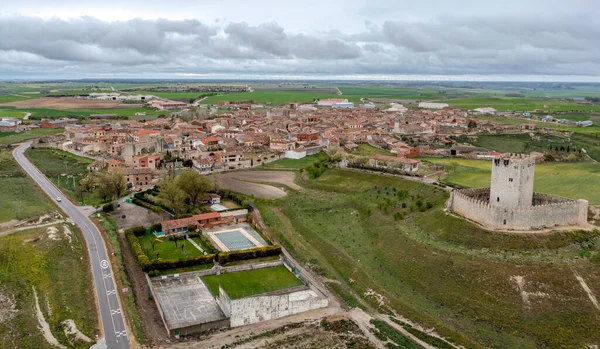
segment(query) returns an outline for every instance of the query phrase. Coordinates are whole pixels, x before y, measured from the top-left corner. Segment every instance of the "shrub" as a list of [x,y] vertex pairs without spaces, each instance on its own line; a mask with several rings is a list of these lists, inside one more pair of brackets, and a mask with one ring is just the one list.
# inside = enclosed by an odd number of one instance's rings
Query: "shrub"
[[238,251],[223,252],[219,252],[217,256],[217,261],[222,264],[235,261],[245,260],[258,258],[270,256],[276,256],[281,254],[281,246],[277,245],[268,246],[250,249]]
[[158,232],[162,231],[162,224],[159,222],[160,223],[156,223],[152,224],[151,228],[153,231],[157,231]]
[[111,203],[113,202],[105,204],[102,208],[103,212],[107,213],[110,212],[114,211],[115,207],[113,203]]

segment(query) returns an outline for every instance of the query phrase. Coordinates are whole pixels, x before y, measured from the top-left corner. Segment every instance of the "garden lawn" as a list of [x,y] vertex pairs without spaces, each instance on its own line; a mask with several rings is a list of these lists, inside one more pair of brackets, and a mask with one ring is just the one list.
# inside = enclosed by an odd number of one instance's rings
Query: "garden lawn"
[[215,275],[202,277],[203,282],[205,283],[213,295],[219,296],[219,286],[223,287],[231,299],[237,299],[303,285],[299,279],[284,266],[276,266],[278,267],[267,268]]
[[[185,239],[177,241],[177,247],[174,241],[170,241],[165,237],[157,238],[152,234],[148,234],[138,238],[142,247],[142,250],[146,253],[150,260],[157,259],[157,252],[159,254],[158,258],[165,259],[181,259],[191,257],[203,256],[203,253]],[[152,241],[156,241],[153,250]],[[182,245],[184,246],[182,251]]]
[[[574,162],[576,163],[555,163],[537,164],[535,168],[535,179],[534,190],[538,192],[562,196],[574,199],[587,199],[591,205],[600,205],[600,164],[592,163]],[[422,160],[433,163],[448,163],[453,162],[459,165],[457,169],[446,178],[446,182],[463,187],[489,187],[491,179],[491,161],[462,159],[455,158],[455,159],[428,158]]]

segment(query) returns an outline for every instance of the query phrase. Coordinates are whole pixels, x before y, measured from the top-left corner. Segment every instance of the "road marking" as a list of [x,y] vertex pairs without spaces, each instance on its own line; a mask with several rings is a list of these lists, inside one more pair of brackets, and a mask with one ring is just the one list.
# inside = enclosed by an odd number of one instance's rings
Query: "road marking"
[[106,260],[102,260],[100,263],[100,264],[103,269],[107,269],[109,266],[108,262]]
[[106,278],[104,279],[109,278],[111,277],[111,274],[109,273],[104,275],[103,274],[103,278]]
[[116,337],[120,337],[122,336],[127,337],[127,335],[126,331],[122,331],[120,332],[116,331],[115,333]]
[[107,295],[111,295],[116,294],[116,290],[109,290],[111,291],[107,291]]
[[115,309],[117,310],[111,310],[111,315],[119,314],[121,313],[119,308]]

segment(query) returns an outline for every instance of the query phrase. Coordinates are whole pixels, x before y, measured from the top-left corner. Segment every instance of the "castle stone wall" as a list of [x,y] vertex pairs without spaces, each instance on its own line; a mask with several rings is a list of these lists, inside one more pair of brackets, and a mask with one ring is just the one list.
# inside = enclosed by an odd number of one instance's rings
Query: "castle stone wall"
[[586,226],[588,205],[587,200],[574,200],[543,194],[534,194],[532,200],[538,205],[530,206],[505,207],[492,205],[488,202],[481,199],[489,189],[484,188],[480,189],[473,189],[455,190],[451,195],[449,206],[450,210],[492,229],[509,230],[531,230],[532,228],[544,226],[549,227],[569,225],[574,226]]
[[511,156],[509,157],[497,158],[492,160],[492,168],[490,198],[490,204],[494,206],[510,207],[525,206],[530,206],[532,203],[534,179],[535,158],[527,156]]

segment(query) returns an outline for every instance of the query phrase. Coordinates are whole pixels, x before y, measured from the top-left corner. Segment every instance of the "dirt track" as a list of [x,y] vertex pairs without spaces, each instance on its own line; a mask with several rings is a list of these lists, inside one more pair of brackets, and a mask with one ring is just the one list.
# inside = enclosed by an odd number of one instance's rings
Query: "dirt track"
[[294,190],[301,190],[301,187],[294,183],[295,173],[287,171],[241,171],[239,172],[231,172],[222,174],[219,179],[219,183],[221,187],[234,191],[240,192],[249,195],[254,195],[259,198],[274,199],[283,197],[287,194],[284,189],[276,187],[272,185],[262,184],[260,183],[277,183],[282,184]]
[[45,108],[68,109],[75,109],[82,108],[80,109],[108,108],[129,107],[138,105],[130,105],[132,104],[123,105],[118,101],[110,101],[94,100],[70,98],[40,98],[38,99],[34,99],[3,103],[0,106],[13,106],[19,108]]

